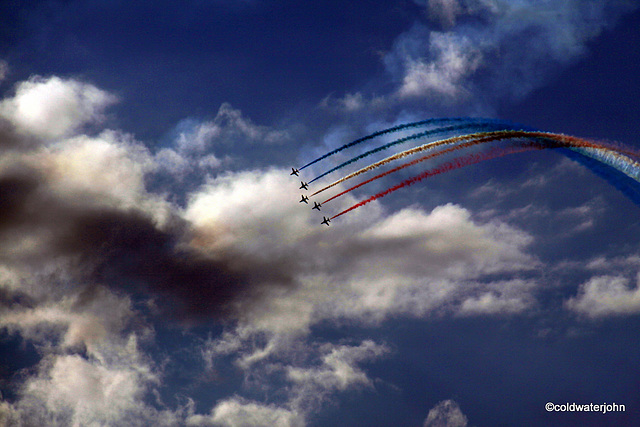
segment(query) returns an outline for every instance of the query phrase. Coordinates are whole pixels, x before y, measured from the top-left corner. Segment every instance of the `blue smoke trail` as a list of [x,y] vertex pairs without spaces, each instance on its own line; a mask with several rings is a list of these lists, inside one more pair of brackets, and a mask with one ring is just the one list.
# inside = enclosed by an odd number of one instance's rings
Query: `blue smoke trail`
[[470,123],[493,123],[511,127],[518,127],[514,124],[503,120],[481,118],[459,117],[455,117],[453,118],[434,118],[425,120],[396,126],[373,133],[355,140],[329,152],[299,168],[301,170],[337,153],[343,150],[361,143],[379,136],[394,132],[423,126],[434,125],[443,125],[449,123],[463,122]]
[[468,129],[473,133],[477,133],[495,130],[534,130],[534,129],[504,121],[497,120],[477,119],[475,122],[461,124],[437,128],[400,138],[359,155],[321,174],[308,182],[311,183],[325,176],[350,164],[381,151],[385,150],[393,146],[417,139],[435,136],[441,134],[459,130]]
[[632,171],[630,166],[625,164],[621,171],[608,161],[604,163],[596,158],[592,154],[588,154],[579,149],[557,148],[567,157],[588,168],[595,174],[599,176],[608,182],[638,206],[640,206],[640,187],[638,184],[638,180],[639,171],[636,169]]

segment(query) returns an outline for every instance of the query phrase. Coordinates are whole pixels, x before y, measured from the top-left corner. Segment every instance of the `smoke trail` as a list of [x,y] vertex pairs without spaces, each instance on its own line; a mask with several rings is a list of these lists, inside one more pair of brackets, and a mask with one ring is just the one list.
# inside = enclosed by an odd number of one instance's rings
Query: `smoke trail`
[[617,148],[575,137],[545,132],[527,131],[501,130],[503,131],[485,132],[458,136],[432,142],[395,154],[352,173],[328,185],[312,194],[312,196],[354,177],[387,164],[392,161],[418,153],[436,148],[440,146],[454,144],[468,140],[472,141],[481,138],[487,138],[486,142],[500,139],[521,138],[535,138],[554,143],[556,148],[561,145],[573,146],[576,150],[579,146],[584,150],[583,154],[594,158],[610,165],[617,169],[628,168],[628,174],[638,170],[628,166],[629,162],[635,162],[626,156],[624,161],[620,159],[621,154],[615,152],[618,150],[632,156],[638,156],[637,152],[623,148]]
[[547,134],[542,133],[542,137],[557,141],[566,147],[567,146],[576,153],[581,155],[585,158],[590,158],[609,166],[617,170],[630,178],[640,182],[640,163],[628,156],[635,155],[633,151],[629,150],[621,150],[619,152],[610,147],[579,138],[565,135]]
[[505,155],[531,150],[531,147],[509,147],[497,149],[484,153],[474,154],[464,157],[455,159],[449,162],[445,163],[434,169],[426,171],[421,174],[406,180],[390,188],[356,204],[337,214],[330,218],[330,221],[340,216],[385,196],[399,189],[412,185],[429,177],[470,165],[495,158],[501,157]]
[[396,126],[379,131],[373,133],[355,140],[329,152],[299,168],[301,170],[337,153],[343,150],[354,146],[366,141],[386,134],[423,126],[436,125],[443,125],[447,123],[465,122],[470,124],[477,123],[491,123],[510,128],[516,128],[521,126],[519,126],[504,120],[480,118],[460,117],[456,117],[452,118],[434,118],[425,120]]
[[[474,145],[478,145],[484,143],[499,140],[505,138],[499,137],[490,137],[488,138],[481,138],[466,142],[456,146],[434,153],[427,155],[406,163],[377,175],[369,179],[347,189],[329,198],[321,203],[323,205],[339,197],[365,185],[379,179],[403,169],[433,158],[469,147]],[[526,147],[531,150],[536,149],[542,149],[547,147],[542,143],[531,140],[524,143],[521,146],[524,152]],[[511,139],[513,137],[507,137]]]
[[492,137],[497,138],[502,135],[507,135],[503,138],[516,138],[510,133],[514,131],[503,131],[485,132],[463,135],[430,142],[414,148],[395,154],[352,173],[328,185],[312,194],[311,196],[316,195],[323,191],[341,183],[347,180],[384,165],[392,161],[423,151],[434,149],[440,146],[454,144],[463,141],[469,140],[471,141],[480,138],[487,138]]
[[561,148],[564,155],[586,167],[594,173],[604,179],[617,189],[634,203],[640,206],[640,189],[635,181],[625,174],[610,166],[604,164],[590,157],[588,157],[574,150]]
[[[573,158],[577,160],[610,182],[626,195],[631,194],[630,198],[635,201],[635,192],[630,189],[628,182],[623,185],[617,175],[609,173],[603,168],[607,166],[628,177],[640,183],[640,164],[626,155],[615,151],[610,147],[580,138],[565,135],[542,132],[512,131],[500,131],[475,135],[475,138],[489,137],[493,134],[498,139],[521,137],[531,137],[551,143],[550,148],[569,148]],[[372,201],[376,200],[398,189],[411,185],[428,177],[464,166],[476,163],[495,156],[490,153],[475,155],[463,158],[458,158],[439,167],[404,181],[399,184],[373,196],[343,211],[331,218],[335,218]],[[403,152],[363,169],[370,170],[373,166],[377,167],[399,158],[431,148],[433,143],[429,143]],[[448,140],[461,139],[466,137],[455,137]],[[441,145],[445,140],[434,142]],[[604,166],[596,168],[597,162]],[[629,154],[634,152],[625,149]]]
[[467,123],[460,125],[447,126],[429,130],[398,139],[361,154],[327,171],[309,181],[311,183],[325,176],[350,164],[369,156],[387,149],[393,146],[422,138],[430,137],[445,133],[467,129],[475,130],[475,133],[484,132],[491,130],[511,130],[516,129],[515,125],[508,124],[508,122],[503,122],[495,120],[482,123],[480,121],[473,123]]

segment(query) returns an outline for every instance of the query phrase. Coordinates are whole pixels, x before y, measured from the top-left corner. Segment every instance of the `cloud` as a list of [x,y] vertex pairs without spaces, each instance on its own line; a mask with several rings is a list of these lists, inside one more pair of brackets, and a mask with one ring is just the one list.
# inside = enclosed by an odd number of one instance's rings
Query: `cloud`
[[[358,345],[324,343],[320,345],[299,340],[289,341],[284,345],[269,341],[262,349],[247,345],[250,341],[254,342],[259,338],[255,335],[240,337],[241,332],[237,335],[226,332],[226,338],[209,341],[203,354],[208,358],[207,365],[214,366],[217,358],[230,352],[242,355],[240,359],[236,360],[236,366],[245,373],[245,388],[264,391],[283,397],[278,404],[262,404],[237,397],[219,401],[208,416],[196,415],[189,417],[188,425],[286,425],[306,425],[306,421],[319,412],[323,406],[333,401],[337,393],[345,393],[363,389],[373,390],[374,382],[367,374],[360,364],[374,361],[389,354],[391,350],[385,345],[376,343],[371,340],[364,340]],[[233,334],[237,340],[232,349],[224,344]],[[272,350],[280,345],[278,351]],[[240,346],[243,350],[238,352]]]
[[[76,283],[99,283],[114,287],[131,286],[167,294],[178,293],[176,302],[186,311],[209,311],[216,305],[213,301],[224,294],[224,285],[233,283],[229,289],[239,289],[239,273],[233,273],[225,267],[223,261],[208,260],[193,250],[177,248],[186,229],[173,208],[161,198],[146,191],[144,181],[150,158],[139,145],[128,143],[109,137],[95,139],[81,136],[32,152],[10,155],[0,159],[7,161],[0,170],[0,193],[8,195],[0,223],[0,232],[4,237],[0,250],[4,263],[16,266],[27,262],[34,270],[50,259],[65,265],[64,274],[71,276]],[[197,308],[182,298],[196,302]],[[204,296],[207,302],[202,305],[198,303]],[[188,284],[187,288],[175,285]]]
[[[441,96],[447,99],[457,99],[470,96],[470,90],[465,87],[469,78],[479,67],[482,61],[482,54],[480,49],[474,45],[467,36],[451,33],[443,33],[433,32],[428,36],[429,42],[427,58],[433,58],[428,62],[407,52],[414,49],[413,38],[428,38],[423,34],[425,30],[422,26],[415,26],[411,32],[407,33],[397,42],[397,49],[402,51],[404,58],[402,82],[397,94],[402,98],[415,97],[423,97],[432,95]],[[404,42],[405,46],[400,46]]]
[[223,103],[212,120],[202,121],[191,119],[182,120],[171,133],[171,146],[160,149],[156,154],[155,158],[161,174],[169,174],[183,186],[185,182],[195,182],[200,185],[207,175],[218,173],[224,168],[237,167],[250,160],[247,152],[243,152],[241,162],[234,153],[241,147],[251,147],[251,152],[259,152],[263,149],[274,146],[283,146],[292,140],[292,133],[290,129],[280,129],[255,124],[239,110],[234,108],[229,103]]
[[358,347],[341,345],[337,346],[325,345],[323,349],[326,353],[322,358],[322,366],[318,368],[307,368],[287,367],[287,379],[298,385],[302,390],[298,390],[296,399],[303,399],[302,394],[308,394],[307,399],[319,391],[317,390],[344,390],[355,386],[372,387],[372,382],[363,371],[355,367],[356,363],[377,358],[389,352],[386,346],[376,344],[370,340],[362,342]]
[[[428,7],[429,17],[434,20],[438,21],[443,27],[450,27],[455,25],[457,17],[463,12],[463,8],[461,4],[458,0],[429,0],[425,2]],[[425,0],[413,0],[420,5],[424,5]]]
[[[37,343],[49,341],[49,345],[58,348],[81,348],[91,355],[97,355],[105,341],[110,341],[119,336],[129,322],[135,315],[129,298],[117,296],[105,288],[98,287],[78,294],[65,295],[60,298],[50,298],[39,301],[33,298],[28,306],[17,304],[1,309],[0,327],[5,328],[10,332],[19,332],[22,337]],[[88,296],[88,291],[95,294]]]
[[[382,357],[391,351],[386,345],[366,340],[357,345],[305,344],[313,325],[330,322],[366,325],[376,324],[392,317],[426,317],[434,315],[510,315],[528,310],[535,305],[534,293],[538,286],[534,280],[490,280],[484,276],[517,274],[537,268],[538,262],[525,252],[532,237],[501,222],[476,223],[468,210],[451,204],[438,207],[428,213],[414,206],[388,215],[377,205],[344,218],[348,225],[339,224],[327,229],[321,228],[310,209],[291,197],[297,186],[283,169],[229,173],[212,179],[190,198],[183,216],[193,228],[191,245],[208,254],[226,254],[236,260],[288,275],[289,286],[260,287],[257,298],[238,301],[237,321],[219,337],[208,341],[202,350],[205,366],[214,371],[230,358],[236,368],[244,372],[248,387],[260,389],[284,382],[288,391],[286,402],[266,407],[250,401],[233,402],[231,414],[249,410],[275,417],[308,419],[337,392],[371,388],[374,383],[358,364]],[[196,416],[192,422],[211,422],[215,409],[210,416]],[[255,203],[256,193],[271,203]]]
[[130,411],[134,408],[134,402],[139,399],[141,391],[136,372],[125,369],[109,369],[96,363],[92,363],[76,355],[55,357],[46,378],[30,379],[25,386],[25,394],[42,401],[52,414],[58,413],[62,414],[68,410],[72,413],[70,423],[76,425],[87,425],[98,420],[105,422],[112,422],[121,417],[122,413]]
[[450,400],[445,400],[440,402],[429,411],[428,415],[423,424],[424,427],[466,427],[468,424],[468,419],[462,412],[457,402]]
[[[43,279],[36,285],[49,295],[34,296],[27,302],[23,301],[2,307],[0,313],[0,327],[11,333],[18,333],[25,340],[37,348],[42,358],[33,366],[14,377],[14,396],[12,403],[4,402],[0,406],[0,419],[10,420],[16,425],[44,425],[57,426],[80,425],[178,425],[181,408],[174,411],[148,405],[148,394],[160,385],[160,374],[151,359],[141,349],[139,343],[147,341],[154,335],[152,329],[134,308],[129,297],[118,295],[104,287],[86,288],[80,292],[73,288],[60,289]],[[21,281],[27,281],[30,275],[20,275]]]
[[502,314],[506,315],[520,313],[524,312],[532,308],[536,303],[533,292],[537,286],[537,282],[518,279],[504,282],[495,282],[482,287],[476,294],[466,297],[462,302],[458,311],[459,315],[497,315]]
[[[223,106],[214,121],[183,128],[169,148],[154,154],[125,132],[106,130],[89,136],[82,127],[98,118],[105,103],[87,101],[67,102],[79,93],[98,94],[79,81],[54,79],[29,81],[53,104],[59,103],[81,117],[47,133],[40,128],[41,122],[18,119],[18,101],[31,85],[3,103],[8,135],[17,140],[0,153],[0,302],[0,327],[36,344],[44,357],[23,380],[16,402],[2,406],[5,418],[46,425],[85,424],[169,425],[187,421],[193,425],[240,425],[244,422],[301,425],[338,393],[371,389],[374,383],[363,365],[389,354],[389,346],[366,339],[358,343],[320,343],[309,338],[313,327],[322,324],[375,325],[390,318],[465,315],[510,315],[535,307],[536,281],[519,279],[540,266],[528,250],[532,236],[499,220],[478,221],[468,209],[450,203],[428,211],[416,206],[389,213],[383,204],[374,203],[343,217],[329,228],[321,227],[316,212],[298,203],[298,183],[282,168],[250,169],[213,174],[184,191],[184,205],[171,203],[169,194],[150,191],[152,179],[171,179],[174,172],[186,168],[192,159],[210,156],[211,168],[220,166],[212,149],[237,140],[273,143],[287,135],[254,124],[229,106]],[[157,320],[159,312],[171,324],[215,319],[225,321],[225,333],[202,346],[203,368],[213,371],[228,361],[244,376],[246,389],[286,385],[280,400],[261,402],[236,395],[222,397],[204,416],[185,406],[167,410],[158,397],[156,406],[149,404],[149,395],[162,385],[162,370],[139,347],[138,340],[152,339],[153,329],[145,323],[145,315]],[[349,194],[329,209],[342,209],[356,201]]]
[[18,425],[78,426],[91,425],[120,425],[143,426],[147,425],[170,426],[180,425],[184,416],[181,407],[176,410],[160,409],[147,403],[147,396],[159,383],[159,378],[153,367],[139,349],[135,335],[130,335],[128,339],[121,341],[112,341],[89,358],[76,354],[51,354],[43,358],[38,365],[36,371],[25,379],[18,391],[19,398],[12,404],[4,402],[0,408],[0,417],[14,421]]
[[233,427],[259,427],[263,426],[286,427],[293,427],[306,425],[302,416],[294,411],[272,405],[267,405],[256,402],[252,402],[238,397],[233,397],[220,402],[213,408],[210,415],[192,415],[186,419],[186,425],[191,426],[210,426]]
[[67,136],[86,124],[98,121],[102,118],[101,114],[105,107],[115,102],[116,98],[90,84],[72,80],[65,80],[55,76],[47,78],[37,76],[18,84],[14,98],[4,99],[0,105],[0,115],[14,124],[19,132],[25,134],[47,139],[54,139]]
[[440,29],[418,19],[410,30],[398,36],[393,47],[384,57],[385,66],[397,85],[395,93],[400,99],[415,98],[433,98],[458,105],[507,99],[519,99],[538,87],[560,69],[580,58],[587,50],[587,43],[617,21],[619,16],[638,7],[630,2],[617,1],[594,4],[573,0],[569,1],[555,0],[543,3],[527,0],[510,1],[506,0],[416,0],[417,4],[423,6],[431,20],[440,23]]
[[[452,310],[472,292],[491,289],[491,284],[469,286],[469,281],[490,274],[532,270],[538,263],[523,251],[531,241],[530,236],[501,223],[475,224],[468,211],[454,205],[441,206],[429,213],[417,208],[407,208],[383,218],[378,204],[343,218],[350,223],[348,227],[335,226],[325,230],[319,228],[318,220],[308,208],[304,209],[292,197],[298,187],[283,170],[244,172],[222,176],[212,180],[190,199],[184,217],[193,227],[193,246],[208,254],[226,254],[239,263],[263,267],[263,278],[267,271],[281,282],[285,280],[291,285],[260,288],[260,298],[249,303],[251,308],[240,310],[243,324],[274,332],[303,331],[321,319],[352,319],[358,322],[376,322],[395,315],[423,316],[438,310]],[[256,193],[271,203],[255,202]]]
[[2,81],[6,79],[6,78],[9,73],[9,67],[8,63],[4,60],[0,60],[0,83],[2,83]]
[[257,143],[264,144],[281,144],[288,141],[291,137],[287,130],[281,130],[266,126],[256,125],[239,110],[227,103],[223,102],[213,120],[199,121],[192,119],[185,119],[178,124],[174,131],[175,145],[178,151],[184,153],[204,153],[213,146],[217,147],[234,144],[248,145]]
[[627,315],[640,313],[640,288],[638,285],[640,282],[636,281],[636,285],[632,286],[628,278],[620,276],[596,276],[581,285],[576,296],[567,300],[565,304],[568,309],[578,314],[584,315],[588,317],[595,318],[618,315]]
[[[385,217],[378,203],[345,217],[343,223],[353,227],[346,233],[320,229],[311,210],[302,208],[291,195],[297,193],[296,183],[281,169],[230,172],[213,177],[188,195],[184,210],[147,189],[148,176],[159,172],[158,159],[131,136],[107,129],[94,137],[78,133],[23,149],[4,151],[0,157],[0,193],[5,201],[0,218],[0,232],[4,237],[0,252],[8,269],[36,268],[47,259],[62,267],[67,281],[91,288],[97,284],[115,289],[137,289],[170,301],[176,312],[203,317],[233,316],[244,324],[271,331],[304,331],[319,320],[345,318],[376,322],[397,314],[419,316],[467,301],[465,311],[472,312],[470,304],[484,303],[500,294],[488,288],[483,295],[480,284],[471,287],[477,295],[465,295],[461,284],[491,274],[530,269],[535,263],[524,251],[531,237],[500,223],[475,224],[468,211],[450,204],[427,213],[414,207]],[[283,137],[279,132],[255,125],[225,103],[213,122],[179,133],[175,143],[181,153],[202,153],[214,139],[235,134],[268,142]],[[46,80],[33,79],[20,87],[8,105],[35,91],[44,91],[48,103],[65,105],[69,98],[110,99],[110,95],[83,83],[53,78]],[[81,117],[95,115],[97,102],[72,103]],[[78,123],[56,132],[60,135],[81,130]],[[38,123],[13,121],[15,129],[28,125],[38,130]],[[346,206],[354,201],[346,196],[341,203]]]
[[[116,131],[105,130],[96,136],[69,133],[78,131],[81,123],[96,112],[97,99],[110,99],[108,94],[80,82],[51,78],[47,80],[30,80],[27,85],[21,84],[15,98],[5,101],[1,105],[28,105],[33,96],[44,95],[46,106],[62,105],[64,114],[81,117],[46,135],[39,129],[48,120],[65,120],[42,109],[22,116],[18,107],[12,124],[17,131],[51,137],[55,134],[59,139],[24,146],[19,150],[10,149],[0,153],[0,193],[3,197],[3,208],[0,214],[0,252],[2,263],[9,269],[40,271],[47,263],[62,266],[62,276],[76,287],[92,287],[98,284],[118,289],[137,289],[155,296],[163,296],[174,312],[192,316],[221,316],[230,310],[229,304],[249,287],[263,282],[253,266],[241,263],[244,270],[234,270],[224,256],[213,259],[186,244],[190,227],[180,216],[179,210],[162,196],[147,190],[147,179],[157,168],[157,163],[145,147],[130,136]],[[245,271],[254,278],[245,277]],[[23,116],[34,120],[22,120]]]

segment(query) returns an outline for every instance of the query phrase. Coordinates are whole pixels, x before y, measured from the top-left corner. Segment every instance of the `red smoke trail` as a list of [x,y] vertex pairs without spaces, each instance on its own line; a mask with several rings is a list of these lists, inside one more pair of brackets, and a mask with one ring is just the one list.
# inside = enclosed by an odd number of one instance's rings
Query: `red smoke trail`
[[[611,147],[580,138],[561,134],[533,131],[496,131],[455,137],[430,143],[396,154],[364,168],[320,190],[316,194],[329,188],[334,185],[357,175],[376,168],[400,158],[439,146],[467,139],[468,141],[458,144],[463,147],[501,139],[522,138],[532,138],[548,142],[541,148],[569,148],[577,150],[583,149],[595,151],[582,152],[582,155],[596,159],[617,169],[628,176],[640,181],[640,164],[634,160],[625,156]],[[632,151],[621,149],[623,153],[631,155],[637,154]],[[457,146],[435,154],[436,155],[455,150]],[[420,159],[410,163],[413,164],[418,163]],[[474,138],[469,142],[470,137]]]
[[[504,139],[512,139],[513,135],[491,135],[491,136],[480,138],[459,144],[459,145],[434,153],[429,154],[412,161],[403,164],[383,173],[379,174],[374,177],[347,189],[329,198],[321,203],[323,205],[339,197],[365,185],[371,182],[403,169],[424,161],[446,154],[465,148],[484,143]],[[544,145],[530,141],[528,144],[532,149],[540,149],[544,148]]]
[[529,151],[533,149],[542,148],[533,144],[529,146],[502,148],[489,151],[485,153],[473,154],[468,156],[455,159],[449,162],[445,163],[434,169],[426,171],[421,174],[406,180],[357,204],[337,214],[330,218],[331,220],[385,196],[399,189],[412,185],[429,177],[488,160],[500,157],[509,154],[513,154],[525,151]]
[[540,132],[528,131],[500,130],[496,131],[482,132],[463,135],[448,138],[430,142],[417,147],[406,150],[388,157],[341,178],[336,181],[313,193],[312,197],[328,189],[354,177],[385,165],[396,160],[425,151],[430,151],[436,148],[447,145],[458,145],[463,144],[467,141],[474,141],[481,138],[488,138],[488,142],[497,139],[523,138],[527,137],[552,139],[555,144],[566,144],[570,143],[560,139],[565,135],[560,135]]

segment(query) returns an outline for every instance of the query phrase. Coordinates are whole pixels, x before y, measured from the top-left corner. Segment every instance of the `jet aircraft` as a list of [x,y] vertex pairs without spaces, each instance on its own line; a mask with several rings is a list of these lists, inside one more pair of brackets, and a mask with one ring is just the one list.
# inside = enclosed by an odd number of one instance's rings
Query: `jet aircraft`
[[301,195],[301,201],[300,199],[299,203],[305,202],[304,203],[308,204],[308,202],[309,198],[307,196],[303,195]]
[[301,185],[300,189],[308,190],[308,184],[304,182],[301,181]]
[[295,168],[292,167],[292,171],[290,175],[300,176],[299,175],[299,170]]
[[313,206],[312,210],[315,209],[317,209],[318,211],[322,210],[320,208],[321,206],[322,205],[316,202],[314,202],[314,206]]
[[330,219],[324,216],[323,217],[323,222],[322,220],[321,224],[327,224],[325,225],[329,226]]

